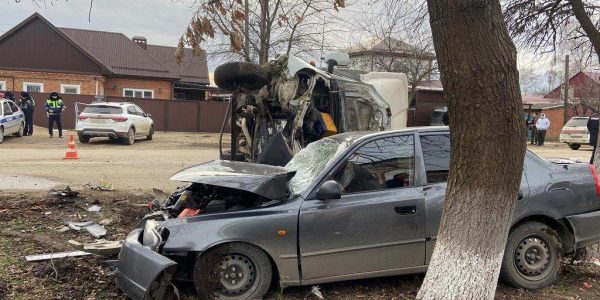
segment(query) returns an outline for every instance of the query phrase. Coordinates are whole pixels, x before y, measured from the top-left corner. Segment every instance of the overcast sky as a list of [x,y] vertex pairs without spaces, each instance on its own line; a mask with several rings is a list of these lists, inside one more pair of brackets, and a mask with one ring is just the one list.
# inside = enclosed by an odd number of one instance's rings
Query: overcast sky
[[20,4],[12,0],[0,0],[0,34],[4,33],[37,11],[56,26],[108,31],[121,32],[128,36],[141,35],[147,37],[150,44],[176,46],[179,37],[184,31],[192,15],[190,7],[191,1],[153,0],[94,0],[91,21],[88,21],[89,0],[56,0],[52,1],[46,0],[46,5],[36,6],[32,0],[21,0]]

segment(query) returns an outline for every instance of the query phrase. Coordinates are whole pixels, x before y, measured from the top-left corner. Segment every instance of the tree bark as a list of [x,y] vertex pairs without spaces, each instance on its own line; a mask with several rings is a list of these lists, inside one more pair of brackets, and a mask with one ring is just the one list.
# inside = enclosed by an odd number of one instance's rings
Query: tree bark
[[493,299],[521,177],[525,148],[525,127],[521,119],[523,113],[516,60],[516,48],[509,37],[498,0],[427,0],[434,43],[449,113],[452,148],[451,164],[443,216],[441,221],[439,234],[427,274],[416,299]]

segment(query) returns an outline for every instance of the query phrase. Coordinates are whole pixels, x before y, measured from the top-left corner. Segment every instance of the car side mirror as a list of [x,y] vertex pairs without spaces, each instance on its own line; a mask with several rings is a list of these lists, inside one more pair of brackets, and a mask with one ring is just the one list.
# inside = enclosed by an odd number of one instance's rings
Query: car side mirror
[[144,113],[143,116],[146,117],[150,117],[152,116],[148,113]]
[[330,180],[325,182],[324,182],[318,190],[316,195],[318,200],[327,200],[340,199],[341,197],[341,188],[339,184],[334,180]]

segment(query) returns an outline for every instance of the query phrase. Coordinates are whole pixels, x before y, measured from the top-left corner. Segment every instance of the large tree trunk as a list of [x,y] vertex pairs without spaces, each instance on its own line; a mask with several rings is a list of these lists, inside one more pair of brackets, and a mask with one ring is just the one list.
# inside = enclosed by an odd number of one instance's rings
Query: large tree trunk
[[[571,5],[573,13],[584,31],[589,39],[600,61],[600,33],[585,10],[582,0],[568,0]],[[591,260],[595,258],[600,258],[600,244],[596,244],[586,248],[582,255],[581,259],[587,260]],[[600,158],[597,152],[594,158],[594,166],[596,170],[600,170]],[[600,137],[600,131],[599,133],[599,139]]]
[[509,37],[498,0],[427,0],[434,43],[449,113],[452,148],[451,164],[443,216],[434,253],[417,299],[493,299],[521,177],[525,147],[525,127],[520,117],[523,113],[516,60],[516,48]]

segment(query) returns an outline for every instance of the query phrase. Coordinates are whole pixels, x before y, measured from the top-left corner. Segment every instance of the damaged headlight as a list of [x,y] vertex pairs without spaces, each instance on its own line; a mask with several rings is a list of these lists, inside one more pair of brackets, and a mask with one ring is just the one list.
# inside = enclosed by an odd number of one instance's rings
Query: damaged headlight
[[147,220],[144,227],[143,235],[142,240],[142,244],[150,248],[154,251],[157,251],[162,242],[162,237],[159,231],[160,227],[157,221],[153,220]]

